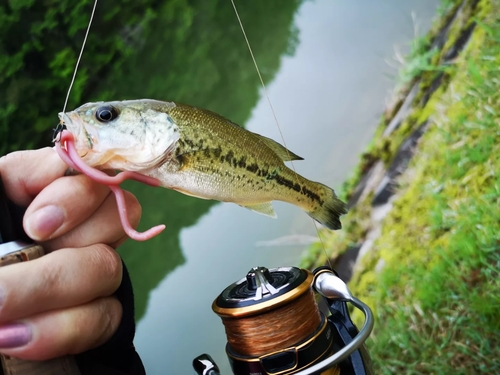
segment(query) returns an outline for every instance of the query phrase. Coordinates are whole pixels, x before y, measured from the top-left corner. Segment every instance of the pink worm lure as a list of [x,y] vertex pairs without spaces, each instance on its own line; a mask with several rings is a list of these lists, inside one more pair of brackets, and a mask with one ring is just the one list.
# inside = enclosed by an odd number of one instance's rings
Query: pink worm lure
[[89,166],[82,160],[77,151],[74,142],[74,137],[69,131],[64,130],[60,132],[59,137],[56,141],[56,150],[62,160],[72,168],[84,174],[93,180],[97,182],[108,186],[114,194],[116,199],[120,220],[126,234],[131,238],[137,241],[144,241],[152,238],[160,233],[165,229],[165,225],[159,225],[141,233],[132,228],[128,219],[128,214],[123,191],[120,187],[119,184],[128,179],[135,180],[157,188],[160,184],[160,180],[146,176],[136,172],[126,171],[120,173],[115,176],[110,176],[103,172]]

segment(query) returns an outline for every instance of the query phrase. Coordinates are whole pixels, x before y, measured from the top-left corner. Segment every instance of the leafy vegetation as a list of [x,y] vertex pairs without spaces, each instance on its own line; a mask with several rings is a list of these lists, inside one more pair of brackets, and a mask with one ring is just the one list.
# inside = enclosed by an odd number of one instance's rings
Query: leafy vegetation
[[[259,88],[255,78],[255,72],[231,5],[226,1],[177,0],[173,1],[149,0],[134,1],[121,0],[112,2],[100,2],[68,106],[71,109],[88,101],[132,99],[147,97],[184,102],[213,110],[243,125],[258,97]],[[5,2],[0,5],[0,122],[0,155],[17,149],[38,147],[51,144],[51,128],[57,123],[57,114],[62,108],[94,0],[69,1],[65,0],[26,0]],[[292,23],[293,14],[302,0],[294,0],[285,3],[237,2],[238,8],[262,70],[264,80],[268,82],[279,68],[281,54],[293,54],[298,35]]]
[[[372,307],[376,315],[375,329],[367,344],[378,374],[492,374],[500,372],[497,349],[500,344],[500,184],[500,129],[499,125],[500,101],[500,82],[498,78],[500,62],[500,10],[497,0],[467,1],[451,29],[445,46],[433,57],[422,55],[438,64],[463,33],[474,21],[477,25],[465,50],[446,67],[447,78],[425,103],[421,100],[423,93],[419,91],[412,105],[412,112],[390,138],[376,141],[368,153],[375,159],[390,161],[402,141],[419,124],[428,119],[429,126],[408,169],[400,178],[398,192],[391,211],[382,223],[381,233],[356,269],[350,287],[354,294]],[[344,220],[344,233],[329,235],[324,232],[325,240],[334,254],[364,240],[371,227],[371,195],[359,202]],[[414,78],[424,82],[420,89],[427,90],[425,83],[436,72],[422,71]],[[352,190],[365,167],[361,162],[359,172],[346,187]],[[448,8],[456,10],[462,1],[447,2]],[[391,121],[389,117],[381,125],[382,129]]]
[[[62,109],[67,88],[74,68],[90,13],[92,0],[85,0],[75,3],[67,0],[49,1],[27,1],[4,2],[0,7],[0,98],[0,155],[16,149],[36,147],[49,144],[51,135],[50,129],[57,123],[57,112]],[[133,50],[123,37],[120,31],[142,23],[143,14],[153,5],[154,1],[132,2],[127,0],[118,3],[103,2],[99,8],[97,17],[94,24],[94,33],[90,35],[87,51],[72,93],[71,106],[92,96],[95,89],[96,78],[107,75],[112,66]],[[115,16],[123,5],[124,10],[118,22]],[[107,37],[99,37],[105,32]]]

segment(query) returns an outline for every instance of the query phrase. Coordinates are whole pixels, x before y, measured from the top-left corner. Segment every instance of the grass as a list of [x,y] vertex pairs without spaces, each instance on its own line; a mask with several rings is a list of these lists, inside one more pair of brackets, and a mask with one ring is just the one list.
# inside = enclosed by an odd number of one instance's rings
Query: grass
[[[498,1],[482,0],[476,5],[469,0],[472,11],[464,12],[478,23],[470,42],[448,71],[448,78],[424,106],[417,100],[405,128],[404,124],[389,140],[377,141],[370,151],[375,158],[390,161],[405,136],[424,119],[429,119],[431,125],[420,141],[419,149],[400,181],[399,192],[393,208],[382,224],[381,236],[376,240],[372,249],[362,260],[350,284],[353,293],[372,307],[376,316],[375,329],[367,344],[375,366],[376,374],[500,374],[500,363],[498,352],[500,345],[500,14]],[[371,197],[366,197],[345,217],[343,231],[325,236],[325,242],[334,255],[356,242],[361,242],[370,228]],[[430,71],[421,71],[418,79],[425,80]],[[463,26],[469,25],[472,19],[463,19]],[[352,178],[348,187],[355,186]],[[387,125],[388,118],[380,126]]]

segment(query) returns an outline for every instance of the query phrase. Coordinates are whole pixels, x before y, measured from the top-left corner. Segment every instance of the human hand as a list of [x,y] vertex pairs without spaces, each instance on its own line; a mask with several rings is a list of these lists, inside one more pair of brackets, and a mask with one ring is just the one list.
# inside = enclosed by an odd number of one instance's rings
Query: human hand
[[[17,204],[28,207],[24,217],[24,230],[50,253],[41,258],[0,268],[0,352],[15,357],[34,360],[43,360],[67,354],[76,354],[101,345],[111,338],[121,321],[122,307],[119,301],[112,295],[120,284],[122,277],[122,262],[114,249],[127,238],[120,223],[114,197],[106,186],[95,183],[83,175],[62,177],[67,168],[52,148],[17,152],[0,158],[0,170],[7,196]],[[141,214],[140,205],[131,193],[125,192],[130,222],[136,227]]]

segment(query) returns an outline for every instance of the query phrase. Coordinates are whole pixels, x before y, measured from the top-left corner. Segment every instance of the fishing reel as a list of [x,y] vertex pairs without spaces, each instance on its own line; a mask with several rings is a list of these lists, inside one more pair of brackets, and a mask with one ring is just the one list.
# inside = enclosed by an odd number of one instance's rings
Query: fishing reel
[[[282,267],[271,269],[263,267],[254,267],[245,277],[227,287],[213,302],[212,309],[221,318],[226,330],[227,339],[226,352],[234,375],[283,375],[287,374],[304,375],[368,375],[373,374],[370,358],[364,344],[372,330],[374,322],[373,315],[369,307],[351,294],[346,285],[329,267],[321,267],[312,272],[294,267]],[[220,375],[219,369],[209,355],[203,354],[193,360],[193,367],[198,375]],[[351,320],[348,310],[348,302],[365,314],[365,322],[359,331]],[[321,310],[316,300],[323,306]]]

